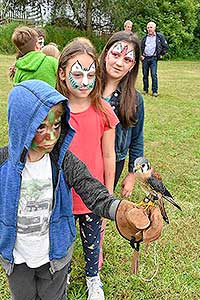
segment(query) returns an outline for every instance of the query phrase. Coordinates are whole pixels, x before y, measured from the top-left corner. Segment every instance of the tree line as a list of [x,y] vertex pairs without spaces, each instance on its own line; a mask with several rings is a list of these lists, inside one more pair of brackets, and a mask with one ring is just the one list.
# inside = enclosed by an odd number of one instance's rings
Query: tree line
[[37,18],[46,23],[64,27],[65,26],[78,29],[88,33],[95,32],[99,34],[110,33],[123,29],[123,24],[125,20],[130,19],[133,23],[133,30],[137,33],[139,37],[143,37],[146,32],[146,24],[150,21],[154,21],[157,25],[157,30],[163,33],[166,37],[170,46],[168,57],[184,57],[189,58],[200,57],[200,0],[139,0],[135,1],[131,0],[54,0],[47,0],[43,1],[39,0],[14,0],[8,1],[2,0],[0,6],[5,12],[9,10],[17,11],[24,10],[28,7],[35,11],[36,7],[41,18]]

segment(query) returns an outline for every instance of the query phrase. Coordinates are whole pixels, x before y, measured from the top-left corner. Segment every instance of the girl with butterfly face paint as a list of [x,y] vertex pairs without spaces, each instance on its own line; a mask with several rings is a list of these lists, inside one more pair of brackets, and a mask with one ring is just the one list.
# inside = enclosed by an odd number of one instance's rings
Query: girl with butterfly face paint
[[128,156],[128,174],[122,182],[122,188],[121,193],[123,197],[127,197],[131,195],[135,181],[135,176],[133,172],[134,162],[136,158],[143,155],[144,147],[143,136],[144,114],[144,105],[142,95],[136,90],[135,85],[138,73],[140,57],[140,52],[139,41],[134,33],[122,31],[113,34],[102,51],[100,58],[102,92],[103,98],[111,104],[120,121],[116,128],[115,148],[116,154],[116,167],[115,182],[114,186],[116,186],[123,170],[126,157]]
[[[71,112],[70,117],[70,124],[77,131],[70,146],[70,150],[80,159],[85,162],[93,176],[97,178],[106,185],[111,194],[113,190],[115,171],[115,152],[114,147],[115,131],[115,127],[118,122],[117,117],[108,103],[101,99],[100,82],[100,70],[98,61],[95,50],[89,40],[79,37],[66,46],[60,56],[57,77],[57,89],[69,99],[69,104]],[[86,266],[85,270],[88,289],[88,299],[93,299],[104,300],[104,295],[100,279],[98,266],[100,250],[99,246],[100,242],[101,222],[100,217],[93,214],[84,204],[79,196],[73,190],[73,210],[76,220],[78,219],[80,227],[80,231],[85,257]]]

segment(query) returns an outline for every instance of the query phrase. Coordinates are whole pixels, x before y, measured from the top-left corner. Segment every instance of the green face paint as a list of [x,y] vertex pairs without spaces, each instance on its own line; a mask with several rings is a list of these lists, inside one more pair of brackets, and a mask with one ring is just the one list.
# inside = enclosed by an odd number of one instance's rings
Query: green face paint
[[50,138],[52,140],[57,138],[52,130],[49,132]]
[[94,87],[96,81],[96,77],[95,75],[93,79],[87,86],[88,90],[92,90]]
[[70,83],[72,88],[75,89],[79,89],[80,87],[80,85],[76,82],[71,73],[70,71],[68,78],[68,79]]
[[37,148],[37,144],[33,141],[32,142],[30,148],[33,150]]
[[55,114],[54,110],[50,110],[48,114],[48,120],[50,124],[53,124],[55,120]]
[[[95,64],[94,60],[93,62],[88,68],[84,68],[78,60],[72,65],[72,66],[68,76],[68,79],[72,88],[80,90],[83,87],[89,89],[87,90],[92,90],[94,87],[96,80],[95,72],[96,70]],[[76,75],[79,80],[79,83],[76,79]],[[80,79],[81,77],[81,81]]]
[[88,90],[92,90],[94,87],[96,81],[96,77],[95,75],[91,82],[86,85],[79,84],[73,77],[70,71],[68,78],[69,82],[70,82],[71,86],[73,89],[78,89],[79,91],[82,86],[83,86],[87,88]]

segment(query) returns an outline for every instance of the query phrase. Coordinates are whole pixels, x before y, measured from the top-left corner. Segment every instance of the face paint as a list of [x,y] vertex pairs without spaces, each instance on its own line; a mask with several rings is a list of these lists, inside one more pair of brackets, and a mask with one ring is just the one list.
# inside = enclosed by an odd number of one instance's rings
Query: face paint
[[70,83],[72,88],[75,89],[79,89],[80,87],[80,86],[73,77],[70,71],[68,78],[68,79]]
[[51,123],[49,124],[53,124],[55,120],[55,112],[52,110],[50,110],[48,114],[48,121]]
[[[90,68],[85,68],[81,65],[79,61],[77,60],[72,66],[70,71],[69,74],[68,79],[73,89],[79,89],[79,90],[84,87],[88,89],[88,90],[92,90],[95,84],[96,78],[96,76],[90,73],[95,73],[96,70],[94,61],[89,67]],[[82,80],[81,84],[77,81],[80,77]],[[91,82],[90,79],[87,77],[91,77],[92,78]]]
[[55,145],[60,135],[61,127],[61,122],[62,108],[59,107],[59,108],[55,106],[55,107],[50,110],[46,118],[42,123],[37,130],[34,138],[31,144],[31,149],[37,151],[37,149],[42,148],[49,147],[47,146],[51,147],[51,145]]
[[116,43],[111,47],[110,52],[113,56],[118,57],[123,56],[125,60],[127,60],[129,62],[133,62],[134,58],[135,58],[135,54],[134,49],[133,49],[129,51],[128,52],[128,47],[127,45],[123,46],[124,45],[120,42],[118,43]]
[[33,150],[37,148],[37,144],[33,141],[32,142],[30,148]]

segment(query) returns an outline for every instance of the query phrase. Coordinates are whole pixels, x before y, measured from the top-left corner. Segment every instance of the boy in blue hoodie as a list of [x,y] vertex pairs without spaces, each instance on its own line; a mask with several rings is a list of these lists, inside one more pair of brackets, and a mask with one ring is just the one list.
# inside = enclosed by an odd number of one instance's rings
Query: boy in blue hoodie
[[57,71],[58,63],[57,59],[53,57],[47,56],[44,53],[40,52],[41,46],[39,40],[39,36],[37,32],[33,28],[25,27],[17,27],[14,31],[12,37],[12,41],[19,51],[18,58],[15,65],[16,69],[13,81],[14,84],[21,82],[25,80],[36,79],[42,80],[48,83],[55,88],[56,82],[56,75]]
[[66,282],[68,265],[71,259],[73,244],[75,240],[75,224],[72,209],[71,188],[73,187],[83,200],[90,210],[96,214],[116,221],[120,233],[127,239],[137,243],[140,239],[148,240],[149,235],[151,241],[160,237],[162,226],[162,218],[158,209],[151,207],[148,215],[145,209],[127,201],[120,201],[108,193],[106,188],[88,172],[87,167],[67,149],[75,133],[68,123],[70,114],[66,98],[46,83],[39,80],[28,80],[16,85],[10,92],[8,102],[9,145],[0,149],[0,261],[7,275],[12,296],[12,300],[66,300]]

